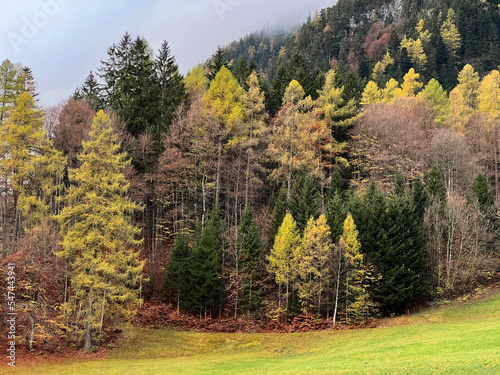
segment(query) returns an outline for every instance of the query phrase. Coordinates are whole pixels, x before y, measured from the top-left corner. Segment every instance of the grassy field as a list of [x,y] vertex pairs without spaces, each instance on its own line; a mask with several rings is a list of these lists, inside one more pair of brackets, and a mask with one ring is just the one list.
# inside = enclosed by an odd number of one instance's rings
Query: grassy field
[[498,291],[483,301],[472,303],[454,303],[447,306],[429,309],[409,317],[387,320],[382,323],[386,326],[375,329],[328,332],[281,334],[214,334],[131,328],[127,330],[124,342],[117,351],[106,360],[94,361],[72,361],[23,369],[22,364],[15,370],[6,372],[20,374],[80,375],[93,374],[143,374],[147,375],[164,374],[370,374],[500,374],[500,295]]

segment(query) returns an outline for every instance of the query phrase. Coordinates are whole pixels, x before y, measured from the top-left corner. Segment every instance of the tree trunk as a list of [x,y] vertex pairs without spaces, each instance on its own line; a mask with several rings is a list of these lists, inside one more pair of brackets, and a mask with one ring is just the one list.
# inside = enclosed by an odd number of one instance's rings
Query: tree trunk
[[223,144],[219,143],[218,150],[217,173],[216,180],[216,193],[215,204],[217,205],[219,202],[220,182],[220,169],[221,159],[222,145]]
[[94,318],[93,303],[93,299],[89,297],[87,317],[85,325],[85,338],[83,350],[86,351],[90,351],[90,350],[92,346],[92,339],[91,337],[93,320]]
[[341,263],[341,254],[339,254],[339,264],[337,276],[336,290],[335,295],[335,302],[333,320],[333,327],[336,323],[336,320],[338,304],[339,288],[340,283]]

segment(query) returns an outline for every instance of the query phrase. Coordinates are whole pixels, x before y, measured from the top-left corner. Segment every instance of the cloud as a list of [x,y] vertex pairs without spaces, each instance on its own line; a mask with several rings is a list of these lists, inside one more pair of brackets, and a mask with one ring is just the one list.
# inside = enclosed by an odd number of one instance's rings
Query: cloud
[[[306,1],[274,0],[193,0],[185,1],[163,0],[141,1],[109,0],[105,1],[93,0],[80,1],[70,0],[25,0],[21,1],[5,1],[0,18],[0,33],[5,36],[14,33],[26,39],[16,47],[8,38],[0,38],[0,60],[7,58],[31,67],[39,85],[42,105],[53,104],[68,97],[80,85],[91,70],[95,70],[106,57],[106,50],[112,44],[118,42],[127,30],[133,36],[144,36],[155,51],[159,48],[163,40],[167,40],[182,72],[186,72],[198,63],[207,60],[219,45],[224,45],[264,26],[288,19],[304,22],[309,11],[331,5],[335,0],[310,0]],[[23,26],[31,22],[34,26],[31,34],[25,37]]]

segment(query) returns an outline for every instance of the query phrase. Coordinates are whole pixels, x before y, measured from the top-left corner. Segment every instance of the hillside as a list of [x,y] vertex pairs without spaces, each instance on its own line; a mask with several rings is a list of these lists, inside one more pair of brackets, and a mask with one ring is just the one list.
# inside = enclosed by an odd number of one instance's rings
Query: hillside
[[[303,374],[497,374],[500,370],[500,337],[500,291],[496,289],[491,291],[489,297],[471,302],[454,302],[446,306],[429,309],[408,317],[390,319],[383,328],[362,330],[310,333],[280,334],[210,334],[129,328],[119,349],[104,361],[69,360],[53,365],[37,364],[37,374],[66,375],[88,373],[115,374]],[[19,368],[14,374],[32,374],[32,367]]]
[[[250,34],[224,48],[227,60],[233,64],[234,72],[237,77],[245,70],[245,63],[255,65],[263,76],[263,87],[268,87],[268,96],[281,91],[277,90],[284,69],[288,79],[297,79],[303,87],[314,86],[306,93],[314,95],[321,83],[314,85],[319,73],[337,66],[344,70],[352,69],[360,81],[357,85],[362,88],[371,76],[376,63],[382,61],[386,52],[390,53],[395,62],[386,74],[400,81],[409,68],[414,67],[421,75],[425,83],[435,77],[447,91],[455,86],[457,74],[468,62],[482,75],[497,67],[500,56],[499,38],[500,12],[497,1],[458,1],[454,0],[428,1],[391,0],[363,1],[340,0],[332,7],[320,10],[308,19],[299,30],[288,35],[258,32]],[[415,29],[419,21],[423,21],[423,29],[427,34],[421,37]],[[414,41],[421,40],[417,43],[402,44],[403,38]],[[268,104],[268,109],[275,111],[274,104]],[[449,27],[450,13],[454,27]]]

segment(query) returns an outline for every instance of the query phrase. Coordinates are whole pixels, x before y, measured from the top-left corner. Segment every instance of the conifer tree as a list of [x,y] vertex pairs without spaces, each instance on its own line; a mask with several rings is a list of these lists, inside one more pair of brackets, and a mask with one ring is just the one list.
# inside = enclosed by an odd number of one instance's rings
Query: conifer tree
[[431,169],[428,174],[427,183],[426,185],[427,191],[431,200],[435,199],[444,202],[446,198],[446,189],[445,184],[438,166],[434,163]]
[[306,314],[311,312],[315,309],[319,312],[321,307],[323,294],[330,280],[331,270],[328,269],[329,261],[333,248],[330,231],[327,222],[326,218],[322,213],[316,221],[312,216],[307,223],[301,243],[295,249],[292,256],[292,265],[294,285],[297,290],[303,313]]
[[180,73],[174,57],[171,54],[170,48],[167,41],[163,41],[154,63],[156,82],[158,89],[157,99],[158,103],[157,108],[157,114],[155,120],[158,135],[165,134],[168,130],[173,120],[176,110],[183,101],[185,97],[185,88],[183,79]]
[[223,246],[223,224],[220,214],[220,209],[217,204],[212,211],[206,223],[201,229],[192,250],[187,267],[189,280],[185,302],[185,307],[189,310],[205,316],[215,308],[219,307],[222,302],[222,285],[220,277],[221,268],[220,257]]
[[95,341],[95,335],[97,328],[102,332],[104,322],[115,321],[131,315],[139,302],[139,288],[142,278],[141,274],[144,263],[140,261],[134,247],[140,243],[136,238],[140,230],[132,225],[129,215],[139,208],[127,195],[128,185],[122,170],[130,163],[124,154],[119,152],[120,146],[111,126],[110,118],[100,110],[94,119],[90,133],[90,140],[83,145],[83,151],[79,158],[81,166],[74,170],[70,170],[70,179],[74,184],[70,189],[66,198],[66,206],[58,216],[63,237],[62,245],[63,250],[56,255],[66,258],[70,265],[71,290],[70,305],[68,310],[78,314],[76,324],[83,324],[84,342],[82,348],[88,352]]
[[310,218],[312,217],[315,219],[319,216],[320,200],[319,192],[312,176],[303,172],[300,172],[295,184],[290,207],[292,215],[296,221],[299,232],[303,233]]
[[402,92],[402,96],[406,96],[413,97],[417,94],[417,92],[423,85],[420,81],[419,83],[420,74],[415,72],[413,68],[412,67],[404,77],[404,80],[402,85],[401,86]]
[[247,83],[248,91],[244,92],[241,98],[243,104],[244,120],[244,131],[241,136],[241,143],[245,150],[247,159],[245,177],[245,208],[249,203],[249,196],[251,189],[252,182],[257,179],[256,173],[252,173],[255,169],[259,169],[260,164],[258,150],[262,144],[267,131],[266,120],[268,116],[265,110],[265,97],[264,93],[260,88],[257,72],[253,71],[248,78]]
[[[16,100],[15,107],[11,110],[7,121],[0,125],[0,174],[5,180],[5,194],[2,198],[7,200],[12,196],[12,202],[2,204],[2,233],[4,241],[10,237],[16,239],[22,234],[24,229],[28,229],[36,225],[39,219],[54,213],[55,201],[55,193],[62,190],[62,181],[65,164],[62,154],[54,148],[43,127],[43,113],[36,104],[32,96],[27,92],[23,92]],[[7,223],[7,215],[13,217],[12,227]],[[9,207],[13,207],[13,212],[7,213]],[[7,193],[11,190],[12,194]]]
[[300,235],[297,229],[295,221],[290,213],[287,213],[284,218],[282,224],[279,229],[269,256],[267,258],[268,262],[268,271],[274,275],[275,280],[279,287],[279,307],[282,308],[281,288],[285,285],[285,308],[288,308],[289,293],[289,289],[292,273],[291,265],[292,255],[297,246],[300,244]]
[[378,257],[377,270],[382,276],[379,287],[376,292],[376,297],[383,309],[387,312],[402,313],[415,300],[424,297],[428,291],[427,256],[425,245],[418,218],[415,212],[412,202],[406,192],[402,195],[393,190],[388,208],[388,227],[387,234],[388,246],[380,247]]
[[345,262],[346,276],[346,284],[345,295],[347,322],[351,321],[356,323],[362,321],[366,317],[368,297],[364,281],[365,275],[363,256],[360,251],[361,245],[358,239],[358,231],[351,214],[348,213],[344,223],[343,232],[339,240],[339,246]]
[[181,299],[185,298],[186,293],[186,289],[189,283],[188,273],[188,269],[187,269],[190,252],[185,236],[181,233],[176,237],[166,269],[165,281],[163,286],[164,290],[169,297],[174,299],[177,303],[178,311],[181,304]]
[[208,69],[208,73],[206,74],[206,78],[211,82],[213,81],[222,68],[223,67],[224,67],[229,70],[230,68],[228,63],[224,61],[225,59],[225,53],[223,49],[219,46],[217,50],[214,55],[213,55],[211,60],[207,67]]
[[472,200],[476,202],[479,206],[480,212],[486,213],[494,207],[495,201],[495,196],[494,192],[491,187],[487,178],[483,173],[479,173],[474,180],[471,189],[472,194],[471,195]]
[[95,76],[93,72],[94,71],[90,71],[81,88],[78,89],[79,96],[78,99],[87,99],[91,107],[95,111],[102,109],[103,105],[101,91],[102,89]]
[[417,96],[419,98],[423,98],[428,100],[432,103],[434,112],[436,113],[435,122],[440,125],[443,125],[445,121],[449,111],[449,103],[446,92],[443,89],[439,82],[433,78],[428,83],[424,88]]
[[217,141],[217,164],[216,187],[216,204],[220,203],[219,202],[222,154],[224,145],[229,148],[240,143],[242,137],[245,132],[245,127],[243,126],[244,108],[241,98],[243,90],[231,73],[224,65],[220,70],[212,81],[209,90],[203,95],[203,102],[206,113],[210,114],[215,120],[219,128],[219,134]]
[[399,87],[399,83],[393,78],[391,78],[386,84],[385,88],[383,89],[381,93],[382,97],[382,101],[388,103],[392,103],[398,98],[402,97],[403,95],[402,89]]
[[270,228],[268,237],[268,241],[269,247],[273,246],[276,236],[286,214],[288,212],[290,203],[287,197],[287,188],[281,188],[278,193],[278,196],[274,205],[272,212],[272,216]]
[[0,124],[4,122],[8,118],[9,112],[14,106],[16,101],[16,98],[21,87],[17,78],[17,72],[15,68],[14,64],[8,60],[4,60],[0,66]]
[[260,305],[262,298],[262,293],[257,289],[258,281],[258,268],[263,248],[263,244],[259,233],[257,224],[255,220],[254,212],[251,206],[247,206],[243,212],[242,219],[238,229],[238,242],[243,254],[242,264],[243,280],[243,284],[242,309],[248,311],[255,311]]
[[369,81],[363,92],[361,100],[361,105],[366,106],[380,102],[382,99],[382,95],[377,85],[374,81]]
[[455,13],[453,9],[449,8],[446,21],[442,25],[440,29],[441,36],[444,43],[445,44],[449,59],[451,62],[456,61],[458,57],[458,53],[461,47],[461,37],[459,32],[455,24]]
[[317,170],[318,162],[317,155],[314,148],[306,140],[311,136],[311,132],[306,127],[308,121],[311,120],[310,113],[313,103],[310,97],[304,98],[304,91],[298,82],[293,80],[285,91],[284,104],[275,119],[269,146],[269,154],[273,160],[278,163],[278,167],[273,170],[270,177],[276,181],[281,181],[286,178],[288,199],[291,198],[292,187],[296,171],[302,168],[306,170]]
[[425,210],[428,205],[429,201],[429,196],[420,174],[418,174],[416,178],[413,182],[412,191],[412,199],[414,210],[417,216],[421,220],[423,220]]

